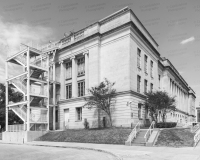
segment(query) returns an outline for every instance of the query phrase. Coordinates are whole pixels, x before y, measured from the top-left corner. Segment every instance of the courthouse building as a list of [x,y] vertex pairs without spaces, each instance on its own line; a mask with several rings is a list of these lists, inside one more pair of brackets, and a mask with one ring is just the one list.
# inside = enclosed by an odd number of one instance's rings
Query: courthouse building
[[[92,24],[76,32],[71,33],[55,43],[48,44],[46,48],[31,50],[31,47],[28,47],[30,52],[29,56],[34,57],[46,54],[47,63],[49,70],[44,70],[36,73],[40,76],[29,78],[30,82],[25,84],[33,93],[37,88],[42,92],[45,87],[51,91],[44,96],[41,96],[34,101],[31,98],[25,98],[26,102],[32,100],[31,104],[24,102],[24,107],[12,109],[13,104],[8,105],[15,113],[19,115],[20,108],[27,114],[32,115],[32,119],[27,123],[28,119],[24,118],[25,125],[30,123],[27,130],[31,130],[34,122],[34,116],[37,117],[37,111],[33,112],[34,109],[40,110],[40,115],[47,115],[47,121],[37,120],[37,125],[41,123],[45,124],[49,128],[55,130],[60,130],[70,128],[84,128],[83,122],[86,118],[89,123],[90,128],[97,127],[98,116],[97,109],[92,109],[82,108],[85,103],[84,97],[89,96],[88,89],[97,85],[106,78],[110,81],[115,83],[114,87],[117,92],[116,97],[112,105],[113,109],[112,114],[113,126],[131,127],[131,123],[136,123],[139,121],[144,124],[149,122],[148,109],[143,105],[147,97],[144,92],[162,90],[167,92],[172,96],[176,96],[176,102],[177,110],[167,115],[167,121],[182,123],[186,123],[195,121],[195,93],[168,59],[162,57],[158,50],[158,44],[153,38],[130,8],[125,8],[115,13]],[[102,110],[100,114],[101,122],[104,118],[108,123],[108,117]],[[18,62],[8,58],[7,62]],[[36,97],[39,93],[29,94]],[[12,81],[13,85],[17,87],[17,83]],[[37,63],[31,64],[32,69]],[[36,83],[31,83],[34,81],[40,81]],[[31,61],[37,61],[37,58]],[[37,52],[37,55],[32,53]],[[24,54],[25,57],[29,54]],[[28,63],[32,60],[27,60]],[[37,69],[43,70],[38,67]]]

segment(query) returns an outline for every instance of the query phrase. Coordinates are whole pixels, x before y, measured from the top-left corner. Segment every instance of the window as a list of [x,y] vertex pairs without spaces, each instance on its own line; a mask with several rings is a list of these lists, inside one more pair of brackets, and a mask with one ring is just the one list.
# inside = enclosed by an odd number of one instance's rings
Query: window
[[140,85],[141,81],[141,78],[138,74],[137,79],[137,92],[140,92],[140,87],[141,83]]
[[138,118],[141,119],[142,117],[141,110],[142,112],[141,105],[139,102],[138,107]]
[[55,121],[58,122],[58,110],[56,110],[55,115]]
[[158,74],[159,84],[159,89],[160,87],[160,80],[161,76],[159,75]]
[[82,121],[82,107],[78,107],[77,109],[76,107],[76,121]]
[[150,87],[150,91],[153,92],[153,84],[151,82]]
[[147,72],[147,60],[148,58],[145,54],[144,59],[144,70],[146,74]]
[[68,79],[72,78],[72,64],[73,63],[69,62],[67,63],[66,64],[66,79]]
[[78,97],[84,96],[85,94],[85,81],[80,81],[82,82],[78,82]]
[[85,73],[85,58],[83,57],[84,58],[79,58],[77,61],[78,77],[79,76],[86,74]]
[[146,105],[145,110],[145,119],[148,119],[149,117],[149,116],[148,113],[149,115],[148,111],[148,107]]
[[138,47],[137,49],[137,67],[140,68],[141,68],[141,51]]
[[144,93],[147,93],[147,82],[148,84],[147,80],[144,80]]
[[66,87],[66,99],[68,99],[72,98],[72,85],[71,84],[67,84]]
[[153,77],[153,61],[151,61],[150,66],[150,76]]

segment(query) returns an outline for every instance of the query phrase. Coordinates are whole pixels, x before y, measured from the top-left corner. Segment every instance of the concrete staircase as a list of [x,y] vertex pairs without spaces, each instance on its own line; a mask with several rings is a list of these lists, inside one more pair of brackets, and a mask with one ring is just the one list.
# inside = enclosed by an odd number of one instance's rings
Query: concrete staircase
[[145,146],[146,144],[144,137],[147,131],[147,129],[140,129],[140,130],[135,139],[133,140],[131,145],[136,146]]

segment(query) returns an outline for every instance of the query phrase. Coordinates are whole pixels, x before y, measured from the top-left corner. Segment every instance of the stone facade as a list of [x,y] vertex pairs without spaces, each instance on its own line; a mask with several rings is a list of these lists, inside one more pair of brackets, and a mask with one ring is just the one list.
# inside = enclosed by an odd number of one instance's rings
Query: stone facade
[[[62,44],[55,56],[53,65],[50,68],[50,77],[55,77],[56,84],[52,85],[51,98],[55,95],[57,106],[50,110],[50,126],[54,124],[53,129],[80,128],[84,127],[83,123],[85,118],[89,123],[90,127],[97,127],[97,110],[93,109],[81,108],[85,104],[83,96],[88,96],[87,89],[97,85],[106,78],[112,82],[116,83],[114,87],[117,91],[117,95],[115,100],[113,100],[113,110],[112,117],[114,126],[130,127],[132,123],[136,123],[140,121],[145,124],[150,121],[143,104],[146,98],[144,92],[160,90],[166,90],[169,94],[177,96],[177,111],[167,116],[167,121],[173,121],[183,123],[194,121],[194,110],[195,94],[168,59],[161,57],[158,51],[158,45],[132,11],[131,9],[125,8],[77,32],[71,34],[60,40]],[[106,114],[101,111],[101,122],[105,116],[108,119]],[[138,85],[139,80],[140,84]]]

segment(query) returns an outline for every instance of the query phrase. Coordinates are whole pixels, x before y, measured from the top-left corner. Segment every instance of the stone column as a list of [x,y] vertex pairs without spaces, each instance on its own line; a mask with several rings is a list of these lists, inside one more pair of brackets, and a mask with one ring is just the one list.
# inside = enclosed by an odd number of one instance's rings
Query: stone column
[[178,98],[179,96],[179,103],[180,101],[179,105],[179,109],[182,109],[181,98],[181,89],[179,87],[179,93]]
[[163,89],[167,92],[169,92],[170,88],[170,80],[166,72],[163,77]]
[[88,52],[84,52],[83,55],[85,55],[85,95],[89,94],[88,93],[89,85],[89,52],[87,51]]
[[59,67],[61,67],[60,76],[60,85],[61,83],[60,90],[61,93],[60,94],[61,99],[65,99],[65,67],[63,61],[59,62],[61,66]]
[[181,108],[180,108],[183,112],[184,110],[184,92],[182,92],[181,101]]
[[78,97],[77,96],[77,66],[75,56],[74,56],[70,58],[72,61],[72,98]]

